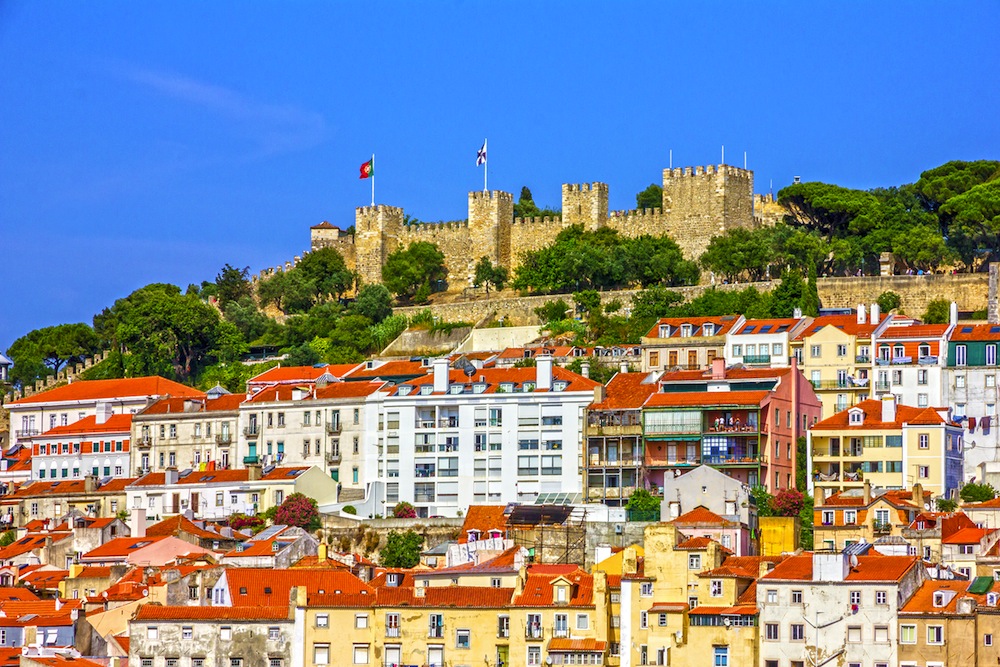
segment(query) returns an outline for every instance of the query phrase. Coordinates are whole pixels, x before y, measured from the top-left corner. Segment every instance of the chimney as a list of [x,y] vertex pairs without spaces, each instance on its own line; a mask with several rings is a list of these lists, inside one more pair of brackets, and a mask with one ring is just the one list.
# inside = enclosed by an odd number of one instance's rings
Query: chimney
[[622,361],[619,367],[619,371],[622,373],[628,373],[629,371],[628,363],[626,361]]
[[637,553],[634,547],[628,546],[622,553],[622,575],[633,575],[637,573]]
[[881,421],[884,423],[894,423],[896,420],[896,402],[895,395],[890,393],[883,396],[881,400]]
[[796,319],[801,319],[803,316],[803,312],[801,308],[802,307],[795,307],[793,310],[793,318]]
[[866,324],[866,309],[864,304],[858,304],[857,309],[857,324]]
[[100,402],[96,404],[96,424],[105,424],[113,414],[113,405],[109,402]]
[[86,493],[94,493],[97,489],[97,477],[91,474],[84,476],[84,489]]
[[870,305],[870,309],[871,315],[870,322],[873,326],[879,324],[881,316],[880,311],[880,306],[876,303]]
[[198,412],[202,405],[201,401],[197,399],[189,398],[184,400],[183,408],[183,412],[188,413]]
[[600,403],[604,401],[606,397],[606,389],[605,385],[598,384],[598,385],[594,387],[594,403]]
[[822,507],[825,501],[825,488],[818,486],[814,488],[814,507]]
[[248,477],[248,481],[259,481],[262,477],[262,466],[259,464],[251,464],[247,466]]
[[143,537],[146,535],[146,510],[142,508],[136,507],[131,509],[129,522],[130,536],[134,538]]
[[176,466],[172,466],[166,468],[164,472],[164,486],[175,486],[178,482],[178,472]]
[[815,551],[813,554],[813,581],[820,582],[841,582],[845,580],[849,572],[850,564],[849,555],[839,552],[825,552]]
[[536,357],[536,388],[540,390],[551,390],[553,377],[553,357],[548,354],[543,354]]
[[581,375],[586,378],[590,377],[590,361],[583,361],[581,364]]
[[437,358],[432,361],[433,375],[433,389],[434,393],[447,393],[449,388],[449,381],[450,363],[447,358]]
[[924,505],[924,496],[923,491],[922,484],[918,483],[913,484],[912,496],[912,500],[919,508],[923,509]]
[[319,562],[325,562],[328,558],[328,545],[324,542],[320,542],[318,549],[317,558]]
[[717,357],[712,360],[712,380],[720,380],[725,379],[726,373],[725,357]]
[[871,494],[871,484],[870,480],[866,479],[863,485],[863,503],[866,508],[871,502],[872,497]]
[[956,325],[958,321],[958,307],[956,302],[952,301],[950,304],[949,317],[949,324]]

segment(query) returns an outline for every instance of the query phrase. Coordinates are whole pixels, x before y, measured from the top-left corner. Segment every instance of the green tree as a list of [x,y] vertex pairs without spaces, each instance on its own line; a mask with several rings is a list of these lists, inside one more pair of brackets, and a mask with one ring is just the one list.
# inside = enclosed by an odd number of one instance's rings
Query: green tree
[[567,313],[570,309],[569,305],[562,299],[547,302],[533,310],[543,324],[555,321],[560,321],[566,318]]
[[424,537],[412,530],[402,533],[392,530],[387,537],[385,547],[379,552],[379,562],[381,566],[393,568],[411,568],[420,563],[420,555],[424,541]]
[[814,546],[814,500],[812,496],[804,495],[802,508],[799,514],[800,524],[800,547],[805,550],[812,550]]
[[776,516],[785,517],[798,517],[802,509],[804,502],[804,497],[802,493],[794,489],[783,489],[771,498],[770,504],[773,512]]
[[226,305],[232,302],[252,297],[253,288],[249,278],[249,266],[241,269],[234,267],[227,263],[216,276],[215,282],[220,308],[225,309]]
[[767,491],[766,487],[757,485],[751,488],[751,497],[754,499],[757,510],[758,517],[767,517],[775,515],[772,506],[772,502],[773,496]]
[[392,514],[394,518],[417,518],[417,513],[415,507],[411,504],[405,501],[400,501],[393,507]]
[[955,512],[958,508],[958,504],[955,500],[943,497],[936,498],[936,510],[940,512]]
[[888,314],[892,311],[897,310],[901,304],[901,297],[897,293],[890,291],[885,291],[876,299],[876,303],[879,307],[879,311],[884,314]]
[[14,542],[17,538],[17,531],[12,529],[4,532],[0,537],[0,548],[8,546]]
[[1000,176],[994,180],[974,186],[967,191],[948,199],[940,208],[942,223],[948,230],[949,242],[956,250],[961,258],[971,270],[982,270],[991,262],[1000,260]]
[[307,312],[313,305],[316,299],[316,293],[314,287],[306,278],[303,272],[292,269],[287,271],[279,271],[260,281],[258,285],[258,296],[262,305],[272,304],[285,313]]
[[498,290],[502,290],[508,279],[508,272],[506,268],[502,266],[492,264],[491,260],[484,255],[475,266],[474,287],[484,286],[488,295],[491,284]]
[[636,194],[636,199],[637,209],[641,210],[646,209],[655,209],[662,208],[663,194],[662,186],[652,183],[645,189]]
[[974,503],[983,502],[994,499],[997,495],[996,489],[987,483],[973,483],[966,483],[961,489],[959,495],[963,502],[970,503]]
[[101,350],[101,342],[94,329],[83,323],[63,324],[34,330],[15,340],[7,351],[7,355],[14,365],[10,372],[10,381],[17,386],[31,385],[36,379],[43,379],[49,374],[56,374],[68,364],[81,363],[85,358]]
[[310,292],[312,303],[318,303],[330,296],[338,298],[354,284],[354,274],[348,270],[341,254],[335,248],[325,247],[306,253],[292,271],[300,273]]
[[367,318],[376,324],[381,322],[392,315],[392,296],[388,289],[382,284],[375,284],[371,285],[362,285],[352,306],[354,312]]
[[702,266],[732,282],[742,279],[752,281],[763,280],[774,257],[769,229],[750,230],[743,228],[734,228],[712,238],[707,248],[700,258]]
[[935,211],[955,196],[960,195],[979,185],[1000,175],[1000,162],[983,160],[973,162],[951,161],[940,166],[923,172],[915,185],[915,189],[929,210]]
[[421,288],[426,288],[426,294],[429,295],[431,283],[446,279],[447,269],[444,264],[444,255],[434,244],[423,241],[411,242],[407,248],[400,248],[389,254],[383,267],[383,283],[390,291],[400,297],[413,298]]
[[800,302],[803,315],[811,317],[816,317],[819,315],[820,303],[818,292],[816,267],[813,265],[809,267],[808,279],[804,293]]
[[945,299],[936,299],[929,302],[925,312],[922,317],[923,322],[927,324],[945,324],[949,322],[950,316],[950,302]]
[[630,520],[637,521],[659,521],[660,517],[660,499],[654,496],[647,489],[639,488],[632,492],[625,506]]
[[274,516],[274,522],[281,525],[296,526],[311,532],[319,529],[322,525],[316,500],[298,492],[290,495],[278,506]]
[[807,290],[806,284],[797,272],[786,271],[781,277],[781,283],[771,293],[771,304],[770,309],[772,317],[781,318],[792,317],[795,309],[802,307]]
[[273,321],[260,311],[252,297],[248,296],[235,301],[229,301],[224,310],[224,317],[227,322],[231,322],[241,333],[245,341],[251,344],[266,333]]

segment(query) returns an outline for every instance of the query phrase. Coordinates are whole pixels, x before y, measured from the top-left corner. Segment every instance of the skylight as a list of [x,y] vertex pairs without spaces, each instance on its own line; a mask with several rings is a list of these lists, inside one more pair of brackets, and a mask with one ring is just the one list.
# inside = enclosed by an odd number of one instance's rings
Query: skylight
[[771,331],[772,327],[772,325],[767,324],[769,325],[763,325],[761,328],[759,333],[767,333]]
[[756,328],[756,325],[750,325],[744,328],[743,332],[744,334],[748,334],[753,333]]

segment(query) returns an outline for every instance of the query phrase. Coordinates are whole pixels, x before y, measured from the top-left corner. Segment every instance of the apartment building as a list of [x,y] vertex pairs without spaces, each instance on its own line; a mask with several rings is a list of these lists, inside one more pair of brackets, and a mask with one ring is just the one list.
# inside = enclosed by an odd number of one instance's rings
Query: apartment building
[[420,516],[440,515],[455,516],[473,503],[529,502],[544,492],[581,493],[583,410],[593,399],[598,383],[553,365],[551,357],[541,355],[534,368],[480,369],[470,366],[463,370],[451,369],[448,359],[434,359],[433,372],[399,385],[383,401],[384,421],[376,431],[382,434],[378,450],[379,478],[386,480],[385,505],[388,509],[401,499],[414,503]]
[[10,423],[13,430],[11,444],[18,444],[59,426],[65,426],[97,414],[98,404],[109,404],[113,414],[133,414],[145,407],[151,401],[167,395],[177,397],[200,397],[202,393],[190,387],[156,376],[110,380],[79,380],[8,403],[4,406],[10,413]]
[[828,551],[847,548],[858,543],[878,544],[879,539],[906,537],[907,527],[932,508],[932,494],[917,484],[910,490],[873,489],[871,481],[865,481],[860,487],[834,493],[828,496],[825,487],[816,486],[814,500],[814,545]]
[[724,316],[681,318],[661,318],[642,339],[642,372],[680,370],[694,370],[710,368],[715,358],[725,358],[726,336],[731,330],[742,326],[745,321],[744,316]]
[[809,326],[813,318],[788,318],[753,320],[745,320],[738,326],[733,326],[726,335],[726,361],[731,364],[742,364],[746,366],[778,368],[788,367],[792,358],[791,343]]
[[823,488],[827,493],[852,488],[861,488],[867,480],[874,486],[890,489],[903,489],[918,483],[935,496],[946,496],[958,490],[962,480],[963,462],[963,431],[960,425],[950,421],[947,409],[898,405],[895,394],[886,394],[879,400],[869,399],[816,424],[809,430],[808,443],[809,466],[813,473],[809,478],[810,489]]
[[137,475],[163,471],[168,468],[202,470],[209,468],[224,469],[233,466],[237,444],[237,427],[240,402],[246,399],[243,394],[212,393],[196,397],[174,397],[159,399],[133,416],[133,440],[131,468]]
[[890,325],[872,337],[872,347],[874,358],[874,392],[870,395],[874,398],[891,393],[896,396],[897,403],[921,408],[932,407],[946,407],[943,394],[945,359],[948,338],[953,325],[940,324],[926,325],[894,317]]
[[81,479],[85,474],[100,478],[124,478],[130,476],[130,463],[132,414],[113,414],[111,403],[101,402],[96,407],[96,414],[64,426],[58,426],[26,441],[31,450],[32,479],[38,480],[67,479]]
[[121,478],[99,479],[92,475],[87,475],[81,480],[39,480],[22,485],[15,492],[0,497],[0,507],[9,526],[19,527],[38,519],[59,519],[74,510],[85,516],[99,518],[113,518],[126,507],[126,489],[136,478]]
[[948,339],[943,382],[941,404],[952,407],[955,420],[961,423],[967,430],[965,452],[965,478],[969,479],[978,473],[977,468],[981,463],[997,461],[998,435],[998,390],[997,386],[998,368],[997,348],[1000,343],[1000,325],[993,324],[966,325],[961,323],[953,328]]
[[997,665],[998,651],[996,642],[1000,640],[1000,593],[993,578],[985,577],[971,581],[934,579],[925,581],[898,611],[898,658],[900,667],[918,667],[937,665],[966,665],[978,667]]

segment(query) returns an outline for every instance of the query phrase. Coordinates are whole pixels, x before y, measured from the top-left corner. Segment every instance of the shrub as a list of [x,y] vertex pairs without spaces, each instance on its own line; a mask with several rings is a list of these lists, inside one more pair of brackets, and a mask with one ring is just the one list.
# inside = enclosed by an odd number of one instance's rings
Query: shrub
[[395,505],[393,509],[393,518],[417,518],[417,512],[413,505],[405,501],[401,501]]
[[354,506],[350,505],[348,505],[342,508],[342,512],[346,514],[357,515],[357,510]]
[[313,532],[320,527],[321,523],[317,504],[315,500],[301,493],[294,493],[289,496],[278,508],[275,514],[275,523],[280,524],[300,527]]

